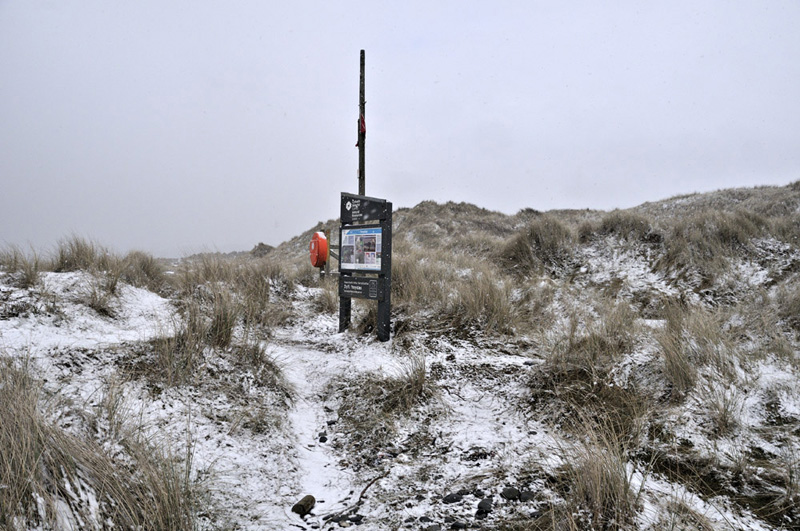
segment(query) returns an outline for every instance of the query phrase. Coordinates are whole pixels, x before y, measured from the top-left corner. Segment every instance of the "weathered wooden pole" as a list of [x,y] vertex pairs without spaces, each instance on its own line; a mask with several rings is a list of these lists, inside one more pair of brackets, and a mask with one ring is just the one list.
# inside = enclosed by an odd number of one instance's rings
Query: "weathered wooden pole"
[[360,79],[359,102],[358,137],[359,161],[358,171],[359,195],[366,195],[365,190],[365,141],[366,135],[365,112],[365,50],[360,50]]
[[[361,49],[360,56],[359,108],[359,115],[357,123],[357,144],[359,157],[358,166],[358,195],[365,196],[365,142],[366,134],[365,111],[365,51]],[[343,332],[350,327],[351,315],[351,297],[340,297],[339,306],[339,332]],[[341,243],[340,241],[340,260],[341,258]]]

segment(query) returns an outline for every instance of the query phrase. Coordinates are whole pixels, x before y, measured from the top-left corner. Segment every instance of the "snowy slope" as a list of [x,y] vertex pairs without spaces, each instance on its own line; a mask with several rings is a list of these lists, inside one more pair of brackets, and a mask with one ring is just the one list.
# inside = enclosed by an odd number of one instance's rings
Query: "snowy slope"
[[[154,340],[175,335],[183,319],[176,301],[121,283],[106,315],[88,304],[96,278],[87,272],[43,273],[40,283],[30,288],[16,288],[11,275],[0,273],[0,356],[27,360],[49,396],[50,419],[63,429],[112,447],[111,427],[93,414],[113,391],[128,422],[190,465],[190,479],[206,493],[197,515],[197,526],[206,529],[326,529],[355,526],[365,529],[537,529],[573,496],[568,480],[592,447],[592,434],[576,432],[558,386],[548,387],[547,378],[557,378],[552,360],[608,326],[609,299],[639,312],[626,325],[633,338],[587,386],[586,405],[597,403],[592,393],[615,388],[636,391],[652,410],[646,417],[636,447],[621,463],[635,512],[623,529],[796,529],[800,443],[799,340],[774,313],[778,299],[797,282],[800,254],[793,246],[769,237],[755,239],[749,251],[733,257],[724,275],[701,287],[691,275],[655,266],[664,250],[651,242],[629,242],[611,235],[576,244],[573,270],[561,277],[529,280],[553,293],[542,314],[542,328],[504,334],[421,325],[380,344],[371,334],[339,333],[337,317],[314,304],[327,288],[296,284],[273,295],[290,309],[292,318],[256,339],[282,375],[285,388],[263,385],[262,376],[237,358],[235,344],[253,340],[238,326],[232,347],[202,349],[196,373],[188,383],[170,386],[146,376],[140,365],[152,361]],[[663,334],[668,326],[662,302],[672,300],[690,306],[714,328],[698,333],[686,325],[687,347],[711,359],[697,364],[694,385],[678,398],[664,377]],[[387,403],[421,371],[422,379],[408,404],[390,408]],[[293,505],[308,494],[317,500],[311,513],[303,517],[292,512]],[[406,321],[433,319],[429,314],[409,315],[398,313]],[[369,428],[353,424],[353,418],[374,422]],[[364,411],[352,411],[353,399],[362,400]],[[363,317],[364,307],[355,311],[354,323]],[[519,302],[522,287],[511,294]],[[589,527],[578,513],[574,521]]]

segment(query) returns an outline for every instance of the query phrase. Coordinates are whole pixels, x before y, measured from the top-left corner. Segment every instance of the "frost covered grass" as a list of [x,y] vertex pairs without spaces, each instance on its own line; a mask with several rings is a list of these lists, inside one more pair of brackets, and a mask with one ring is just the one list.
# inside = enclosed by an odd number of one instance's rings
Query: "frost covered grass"
[[623,529],[630,526],[637,512],[638,499],[636,490],[632,482],[632,469],[629,465],[624,444],[614,436],[614,430],[602,429],[597,431],[595,421],[587,420],[583,426],[584,438],[576,445],[565,450],[564,460],[567,464],[561,472],[565,486],[565,503],[563,507],[555,506],[550,517],[557,528],[565,524],[571,529]]
[[40,281],[41,262],[38,255],[34,250],[30,253],[26,253],[17,246],[11,246],[0,251],[0,268],[12,275],[12,280],[13,284],[21,288],[29,288],[34,286]]
[[440,312],[441,318],[447,321],[448,325],[458,329],[478,329],[490,333],[513,334],[515,329],[517,314],[512,297],[511,283],[497,278],[497,272],[488,266],[474,269],[459,279],[454,292]]
[[514,335],[519,314],[516,309],[515,297],[511,279],[505,279],[497,267],[489,261],[473,260],[461,254],[454,254],[440,250],[431,251],[412,247],[405,240],[400,240],[398,258],[393,266],[393,304],[409,317],[410,326],[427,324],[428,328],[437,328],[441,330],[478,331],[491,334]]
[[207,335],[208,340],[211,346],[219,348],[224,348],[229,346],[233,339],[234,333],[234,329],[239,320],[241,310],[235,303],[231,294],[226,291],[219,291],[212,294],[211,307],[211,317]]
[[615,210],[603,216],[600,221],[587,221],[581,224],[578,230],[578,235],[581,242],[587,242],[599,237],[614,236],[626,241],[659,242],[664,238],[659,232],[655,230],[650,219],[643,215],[635,212]]
[[[183,530],[193,528],[201,489],[190,480],[186,471],[191,465],[191,456],[173,456],[143,438],[136,427],[127,426],[118,430],[111,446],[101,445],[91,438],[68,432],[51,418],[55,411],[50,409],[58,397],[44,395],[40,382],[32,375],[26,362],[3,357],[0,361],[0,430],[0,476],[3,487],[0,491],[0,527],[11,530],[39,527],[62,529],[103,529],[110,525],[122,528]],[[112,454],[106,450],[117,447]]]
[[150,254],[140,251],[132,251],[125,256],[122,279],[134,286],[147,289],[156,293],[160,293],[167,285],[167,279],[164,267],[159,261]]
[[800,283],[794,283],[781,286],[777,296],[778,310],[778,315],[795,331],[800,332]]
[[664,362],[664,374],[671,387],[671,394],[676,400],[683,397],[694,388],[697,378],[697,370],[686,347],[686,339],[684,335],[684,322],[687,312],[678,303],[672,303],[666,313],[666,322],[664,328],[657,332],[657,339]]
[[700,307],[691,308],[673,302],[666,311],[665,326],[656,332],[656,337],[664,363],[664,375],[670,386],[670,394],[673,400],[679,400],[694,389],[701,373],[708,375],[713,370],[713,377],[724,384],[734,383],[737,376],[737,368],[742,364],[742,356],[729,334],[725,332],[726,324],[730,317],[728,312],[721,310],[707,309]]
[[83,270],[88,271],[95,269],[107,269],[109,265],[109,260],[113,258],[107,249],[87,239],[77,236],[74,236],[61,240],[58,244],[53,258],[51,267],[54,272],[66,272]]
[[[217,505],[209,506],[207,485],[216,457],[209,459],[207,448],[201,465],[195,462],[195,419],[206,421],[209,414],[226,427],[222,437],[275,437],[285,424],[286,408],[292,401],[294,391],[265,347],[266,333],[244,323],[241,294],[227,285],[212,283],[197,285],[184,298],[175,287],[165,290],[177,296],[171,302],[117,279],[114,290],[105,287],[106,272],[93,270],[42,274],[39,284],[23,289],[9,283],[9,274],[0,270],[0,348],[8,351],[8,363],[1,369],[2,434],[3,469],[0,492],[4,529],[28,529],[38,525],[44,529],[99,529],[111,526],[127,529],[213,529]],[[204,394],[215,399],[213,408],[200,399],[205,414],[182,413],[172,402],[185,394],[187,405]],[[22,360],[43,377],[23,379],[14,367]],[[105,297],[112,311],[104,312],[90,297]],[[23,380],[30,382],[28,395],[17,393]],[[29,405],[25,411],[5,404]],[[29,471],[15,466],[30,462]]]
[[314,307],[317,312],[328,314],[337,314],[339,307],[339,303],[338,280],[334,278],[330,278],[324,280],[321,284],[321,289],[314,298]]
[[196,370],[203,360],[208,337],[208,329],[206,324],[195,308],[191,307],[184,315],[184,321],[176,325],[170,333],[151,340],[154,357],[154,364],[147,358],[139,358],[137,376],[145,376],[149,381],[162,382],[168,387],[190,383],[197,377]]
[[295,281],[288,269],[270,258],[248,259],[233,259],[217,255],[204,254],[182,262],[176,275],[178,292],[182,300],[199,302],[214,322],[212,334],[222,347],[232,340],[232,330],[241,323],[247,333],[264,333],[275,327],[285,323],[291,316],[290,306],[283,301],[294,289]]
[[452,255],[448,257],[444,253],[420,249],[412,246],[404,239],[400,239],[395,246],[396,257],[393,261],[393,303],[398,307],[406,309],[411,314],[440,305],[447,299],[448,285],[458,277],[453,270],[457,268],[453,263],[454,259]]
[[[199,376],[197,371],[215,351],[258,352],[258,341],[267,339],[272,329],[286,322],[291,316],[291,305],[282,298],[293,285],[281,268],[269,259],[243,260],[205,254],[188,259],[180,265],[171,289],[175,296],[174,302],[179,311],[170,322],[161,323],[159,335],[149,342],[149,347],[135,357],[129,366],[136,377],[143,376],[155,383],[169,387],[193,383]],[[263,356],[244,356],[262,362]],[[139,259],[140,265],[147,262]],[[260,370],[260,364],[253,368]]]
[[561,222],[557,217],[550,215],[544,215],[534,219],[529,225],[510,239],[499,252],[499,260],[507,270],[524,276],[533,273],[546,273],[556,276],[561,276],[566,272],[573,254],[573,246],[574,238],[573,233],[568,226]]
[[85,271],[91,273],[97,277],[98,288],[110,297],[116,295],[116,288],[121,281],[156,292],[164,288],[166,279],[163,266],[153,256],[141,251],[132,251],[121,257],[102,246],[79,236],[61,239],[53,253],[24,252],[18,247],[12,245],[0,251],[0,268],[15,277],[15,285],[24,288],[33,287],[38,281],[42,272],[64,272]]
[[[40,447],[38,463],[73,463],[45,476],[8,468],[28,461],[20,456],[6,461],[3,477],[34,475],[34,483],[0,481],[0,497],[17,492],[1,513],[24,528],[71,514],[90,522],[92,508],[115,523],[115,509],[84,473],[106,454],[116,477],[134,486],[131,501],[114,494],[130,519],[158,513],[179,516],[120,528],[305,529],[361,522],[365,529],[427,528],[542,529],[788,529],[800,526],[800,418],[799,355],[800,186],[735,191],[680,197],[615,212],[523,210],[511,217],[464,204],[428,202],[395,212],[392,341],[380,344],[373,337],[376,307],[373,301],[355,301],[351,331],[338,334],[336,282],[322,281],[307,261],[307,233],[258,257],[208,254],[185,258],[165,272],[162,263],[143,253],[116,257],[99,245],[79,239],[65,240],[55,257],[8,248],[0,253],[0,345],[16,363],[26,359],[43,378],[28,378],[37,398],[3,397],[9,416],[35,402],[30,430],[3,416],[0,429],[31,433],[22,449]],[[317,507],[303,520],[288,509],[307,493],[317,496]],[[79,264],[80,271],[53,273],[56,264]],[[3,371],[11,380],[21,378],[16,370]],[[175,492],[187,494],[183,501],[166,496]],[[0,394],[18,385],[3,382]]]
[[240,368],[246,371],[251,371],[256,385],[270,389],[282,397],[289,399],[293,398],[295,391],[287,380],[283,370],[273,357],[268,354],[263,343],[259,342],[252,342],[239,345],[234,349],[236,362]]
[[637,441],[652,407],[652,399],[635,384],[617,381],[615,369],[620,361],[633,350],[636,339],[636,329],[632,324],[631,308],[624,303],[613,306],[604,306],[602,315],[595,320],[581,325],[576,315],[571,316],[569,327],[564,336],[553,338],[542,364],[537,366],[526,383],[529,391],[529,406],[535,415],[542,415],[565,428],[581,430],[586,427],[588,419],[594,419],[595,427],[592,431],[608,431],[607,437],[622,441]]
[[700,278],[700,287],[708,287],[725,274],[731,258],[743,254],[749,250],[751,240],[763,234],[768,225],[767,220],[753,211],[739,210],[732,212],[719,212],[710,210],[704,211],[672,221],[664,239],[665,253],[656,266],[665,271],[685,275],[697,274]]
[[265,360],[262,347],[259,342],[268,339],[271,329],[288,318],[290,311],[282,307],[289,304],[270,303],[269,279],[257,276],[252,270],[247,270],[250,276],[236,277],[234,272],[220,274],[221,268],[231,266],[220,266],[213,269],[213,281],[201,276],[190,276],[197,284],[184,284],[183,297],[175,301],[180,311],[172,321],[161,325],[162,333],[149,343],[150,356],[135,359],[132,365],[134,374],[144,376],[153,382],[169,387],[190,384],[200,377],[198,371],[206,362],[208,357],[221,352],[233,351],[242,354],[242,359],[253,361],[252,370],[262,371]]
[[338,420],[347,431],[347,444],[358,460],[368,466],[373,464],[378,452],[386,451],[395,434],[398,420],[408,415],[414,407],[423,403],[433,395],[434,387],[426,376],[426,365],[423,357],[412,357],[398,368],[395,374],[382,374],[375,372],[364,373],[344,380],[332,383],[328,393],[338,398],[339,404],[337,410]]

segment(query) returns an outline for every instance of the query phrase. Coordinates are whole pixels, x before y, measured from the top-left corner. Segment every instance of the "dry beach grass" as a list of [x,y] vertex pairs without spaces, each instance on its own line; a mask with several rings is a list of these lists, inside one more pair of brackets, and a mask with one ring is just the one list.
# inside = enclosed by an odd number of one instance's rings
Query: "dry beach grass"
[[[200,441],[177,434],[203,432],[216,444],[234,449],[256,441],[260,452],[289,465],[281,473],[299,474],[290,412],[306,406],[328,421],[325,451],[335,467],[358,478],[349,518],[361,509],[368,529],[421,528],[462,522],[483,529],[788,529],[800,526],[800,386],[800,185],[731,190],[673,198],[618,212],[523,210],[512,217],[465,204],[427,202],[395,213],[393,342],[384,348],[372,339],[373,304],[355,304],[353,331],[336,335],[337,284],[321,280],[305,260],[308,233],[256,256],[197,255],[170,266],[140,251],[119,256],[79,236],[66,239],[50,254],[10,247],[0,251],[0,321],[27,326],[46,321],[69,327],[71,312],[85,309],[100,327],[127,320],[133,286],[159,294],[173,310],[145,340],[119,342],[103,367],[102,400],[92,402],[64,382],[87,368],[68,356],[94,356],[75,348],[39,349],[3,346],[2,407],[0,426],[0,526],[56,528],[66,513],[100,529],[105,518],[124,529],[271,528],[247,509],[253,524],[242,521],[215,480],[214,463],[198,465],[192,451]],[[182,429],[164,420],[162,440],[124,404],[135,389],[142,410],[158,403],[167,416],[180,396],[196,426]],[[294,356],[310,351],[321,357],[308,363],[322,389],[300,392]],[[71,274],[82,283],[79,292],[56,291],[55,275]],[[509,485],[527,493],[512,499],[499,494]],[[492,498],[491,510],[476,515],[476,503]],[[370,357],[393,361],[387,368],[368,364]],[[97,499],[102,517],[91,513],[90,493]],[[65,384],[75,396],[58,399]],[[82,420],[63,426],[66,413]]]

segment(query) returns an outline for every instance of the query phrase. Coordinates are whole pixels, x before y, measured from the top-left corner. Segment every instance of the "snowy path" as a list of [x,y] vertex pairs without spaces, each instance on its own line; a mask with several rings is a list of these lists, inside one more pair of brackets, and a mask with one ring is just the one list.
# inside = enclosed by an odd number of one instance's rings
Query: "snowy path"
[[[280,353],[290,359],[284,362],[284,374],[296,393],[294,404],[288,415],[296,440],[295,447],[300,491],[295,498],[299,501],[303,496],[310,494],[316,498],[317,504],[313,512],[315,516],[345,509],[353,490],[351,486],[354,480],[353,476],[338,466],[336,457],[326,443],[320,440],[321,435],[327,432],[327,425],[320,393],[331,374],[326,371],[320,371],[319,358],[327,354],[306,350],[285,349]],[[331,360],[323,366],[327,369],[344,368],[345,363],[335,363],[341,360]],[[285,513],[295,525],[300,521],[298,516],[291,513],[288,506]],[[316,520],[320,517],[309,515],[308,521]]]
[[392,366],[392,360],[373,349],[365,350],[326,352],[291,345],[271,347],[269,354],[283,367],[284,375],[295,391],[295,398],[292,409],[288,413],[289,427],[295,439],[292,459],[297,470],[295,502],[310,494],[316,498],[317,503],[313,511],[304,520],[291,512],[291,505],[285,506],[285,524],[305,529],[313,524],[322,525],[324,516],[341,512],[352,506],[361,486],[356,476],[339,464],[339,459],[327,441],[320,436],[330,437],[328,421],[333,413],[326,414],[323,393],[327,385],[338,377],[366,370],[381,370],[384,366]]

